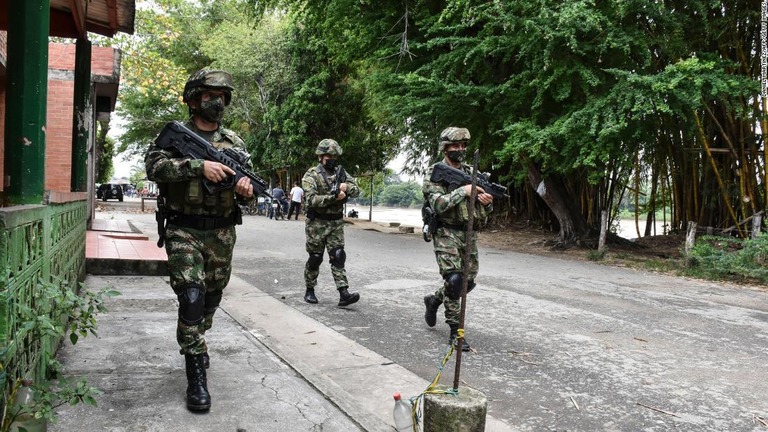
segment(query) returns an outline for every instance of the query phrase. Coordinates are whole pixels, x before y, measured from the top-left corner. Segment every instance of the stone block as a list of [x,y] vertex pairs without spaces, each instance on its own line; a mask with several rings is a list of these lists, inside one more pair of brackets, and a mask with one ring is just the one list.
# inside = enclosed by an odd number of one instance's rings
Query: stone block
[[458,395],[448,394],[428,394],[424,396],[423,419],[423,432],[485,432],[487,409],[487,400],[485,395],[481,392],[466,386],[459,386]]

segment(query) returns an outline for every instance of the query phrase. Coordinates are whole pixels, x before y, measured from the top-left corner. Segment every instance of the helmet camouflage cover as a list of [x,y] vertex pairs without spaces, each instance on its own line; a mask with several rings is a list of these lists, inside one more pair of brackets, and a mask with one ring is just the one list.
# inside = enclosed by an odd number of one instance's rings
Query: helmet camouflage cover
[[440,137],[439,147],[439,151],[444,151],[445,147],[450,144],[459,142],[463,142],[468,143],[471,137],[468,129],[464,128],[452,127],[448,127],[441,132]]
[[231,94],[234,89],[231,75],[225,71],[213,69],[202,69],[193,73],[189,78],[186,83],[183,94],[183,101],[188,104],[189,101],[200,95],[206,90],[221,90],[225,92],[225,105],[229,105],[231,98]]
[[331,139],[322,139],[316,149],[316,155],[326,155],[339,156],[342,154],[342,150],[339,144],[335,140]]

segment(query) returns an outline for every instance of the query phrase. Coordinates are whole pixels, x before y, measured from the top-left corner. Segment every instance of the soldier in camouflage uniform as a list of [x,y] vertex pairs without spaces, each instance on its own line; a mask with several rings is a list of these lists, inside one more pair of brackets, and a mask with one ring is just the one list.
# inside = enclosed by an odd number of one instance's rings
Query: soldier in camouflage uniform
[[[476,232],[468,239],[466,231],[469,213],[469,198],[471,191],[471,185],[465,185],[450,191],[446,185],[429,181],[434,164],[426,174],[423,186],[424,199],[437,215],[438,229],[433,235],[433,245],[440,273],[444,280],[443,285],[433,294],[423,297],[426,308],[425,321],[432,328],[436,323],[436,314],[441,304],[445,305],[445,321],[450,327],[449,343],[456,344],[459,327],[461,293],[463,282],[463,264],[469,265],[468,282],[468,293],[475,287],[475,278],[479,270]],[[440,135],[439,149],[444,155],[443,163],[471,175],[472,167],[465,163],[467,145],[470,139],[470,132],[464,128],[450,127],[443,130]],[[492,210],[492,195],[486,193],[478,186],[473,227],[478,228]],[[468,247],[470,251],[469,263],[463,263],[464,252]],[[462,347],[462,351],[469,351],[470,346],[465,338]]]
[[[162,149],[153,144],[149,149],[145,158],[147,177],[159,184],[161,193],[158,204],[164,205],[167,224],[164,235],[171,286],[178,298],[177,340],[185,357],[188,386],[186,394],[187,408],[193,411],[207,411],[212,403],[207,388],[206,368],[210,365],[204,334],[211,328],[214,314],[222,298],[222,292],[230,278],[232,253],[236,238],[235,225],[241,223],[241,215],[237,203],[246,204],[253,199],[253,188],[248,178],[243,177],[232,187],[211,193],[204,187],[203,180],[218,183],[236,173],[230,168],[218,162],[186,158],[173,149]],[[225,107],[230,103],[233,89],[231,76],[224,71],[203,69],[191,75],[184,88],[183,101],[188,105],[190,116],[186,126],[219,149],[229,147],[244,149],[244,143],[234,132],[220,126]],[[243,161],[248,161],[248,155],[243,151]]]
[[[337,159],[343,152],[338,143],[331,139],[322,139],[316,149],[319,165],[310,169],[303,175],[302,186],[305,192],[306,218],[305,232],[306,236],[306,247],[309,257],[305,265],[304,275],[306,288],[304,299],[307,303],[319,303],[315,293],[320,264],[323,260],[324,250],[328,251],[330,265],[335,284],[340,296],[338,306],[347,306],[358,301],[360,297],[358,293],[349,293],[345,266],[343,206],[348,197],[357,197],[360,191],[355,179],[345,173],[342,167],[337,165]],[[345,181],[341,181],[345,175]]]

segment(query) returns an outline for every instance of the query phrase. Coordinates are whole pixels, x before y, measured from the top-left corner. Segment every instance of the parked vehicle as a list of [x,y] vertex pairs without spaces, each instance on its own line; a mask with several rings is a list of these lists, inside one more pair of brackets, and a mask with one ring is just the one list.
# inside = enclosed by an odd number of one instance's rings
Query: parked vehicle
[[285,207],[285,203],[279,200],[267,198],[265,201],[268,209],[268,216],[270,219],[274,218],[274,220],[285,219],[285,214],[286,210]]
[[106,202],[109,199],[116,199],[122,202],[124,196],[122,187],[118,184],[106,183],[100,185],[97,190],[97,199],[101,199]]

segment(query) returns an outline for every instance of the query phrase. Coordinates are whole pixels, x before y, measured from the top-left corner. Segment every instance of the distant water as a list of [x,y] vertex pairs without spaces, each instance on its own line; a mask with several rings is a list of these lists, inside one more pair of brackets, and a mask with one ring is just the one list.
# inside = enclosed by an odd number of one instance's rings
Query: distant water
[[[368,220],[370,215],[373,222],[385,223],[398,222],[404,226],[411,226],[419,228],[422,226],[421,212],[421,208],[394,208],[378,206],[373,207],[357,205],[347,205],[345,214],[354,208],[357,211],[360,219]],[[617,235],[629,239],[637,238],[637,233],[634,220],[630,219],[624,219],[619,222]],[[651,231],[651,235],[663,235],[663,222],[657,220],[656,225],[656,232]],[[640,233],[643,234],[645,229],[645,219],[639,220]]]

